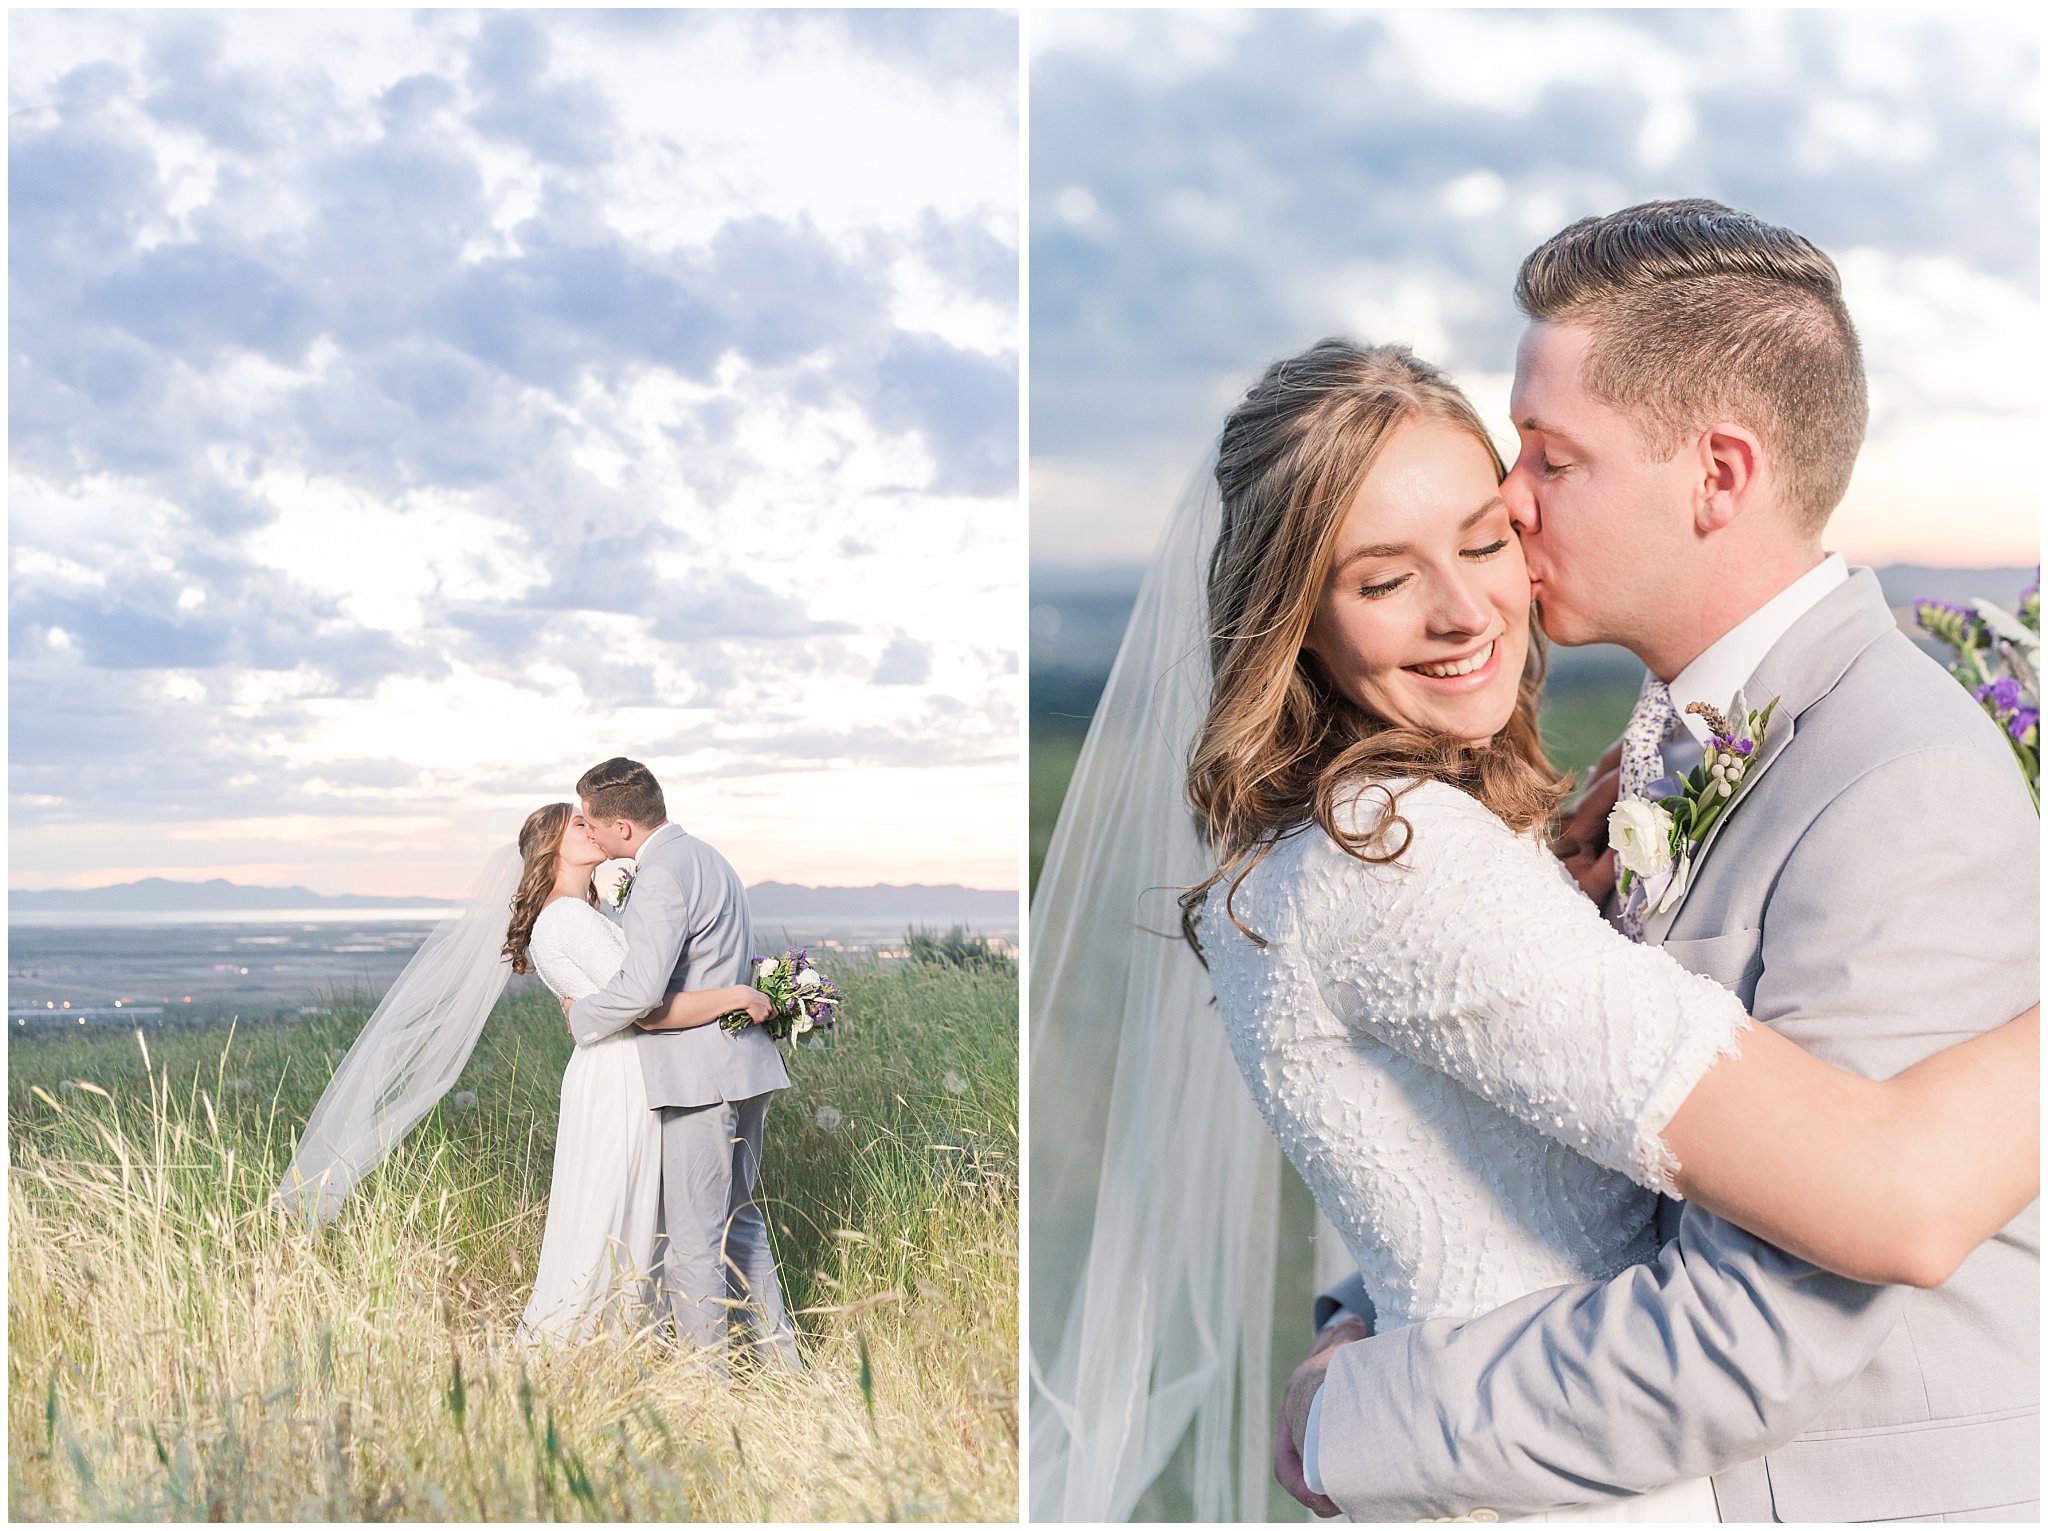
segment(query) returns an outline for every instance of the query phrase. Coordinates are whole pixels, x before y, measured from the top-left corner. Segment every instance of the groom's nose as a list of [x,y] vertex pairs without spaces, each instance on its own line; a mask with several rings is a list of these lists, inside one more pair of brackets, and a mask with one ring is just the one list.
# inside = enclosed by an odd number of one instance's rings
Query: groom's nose
[[1541,515],[1534,488],[1533,476],[1519,459],[1501,484],[1500,493],[1508,508],[1511,523],[1519,534],[1525,537],[1541,531]]

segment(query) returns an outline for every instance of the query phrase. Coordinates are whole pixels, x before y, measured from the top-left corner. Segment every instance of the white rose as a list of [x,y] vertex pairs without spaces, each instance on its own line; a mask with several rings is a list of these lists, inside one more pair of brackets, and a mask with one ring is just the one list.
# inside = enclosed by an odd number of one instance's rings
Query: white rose
[[797,988],[805,990],[815,989],[820,986],[821,980],[815,970],[807,969],[797,977]]
[[1646,799],[1630,796],[1620,800],[1610,814],[1609,835],[1621,869],[1643,879],[1655,878],[1671,868],[1672,862],[1670,839],[1673,823],[1671,816],[1663,807]]
[[761,960],[759,968],[759,978],[764,981],[774,978],[781,971],[782,963],[780,958],[766,958]]

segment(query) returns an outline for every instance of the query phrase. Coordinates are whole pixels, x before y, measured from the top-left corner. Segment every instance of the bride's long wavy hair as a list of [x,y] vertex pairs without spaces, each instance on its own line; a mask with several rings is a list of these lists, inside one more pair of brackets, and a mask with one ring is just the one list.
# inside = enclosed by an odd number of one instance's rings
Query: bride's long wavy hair
[[[532,971],[528,951],[535,922],[548,901],[556,881],[561,841],[574,815],[575,807],[567,802],[549,803],[531,813],[523,824],[516,842],[523,861],[521,876],[511,902],[511,916],[503,951],[516,975]],[[585,900],[596,905],[595,890],[585,889]]]
[[[1199,955],[1196,920],[1209,890],[1228,880],[1226,910],[1240,931],[1262,947],[1264,939],[1238,921],[1233,899],[1247,876],[1279,840],[1313,822],[1350,855],[1375,864],[1393,861],[1406,849],[1412,829],[1399,812],[1399,798],[1424,778],[1442,781],[1472,795],[1519,832],[1549,819],[1569,785],[1544,756],[1535,716],[1546,662],[1542,636],[1534,621],[1516,704],[1508,724],[1485,745],[1393,722],[1357,706],[1337,689],[1304,646],[1349,508],[1396,427],[1413,416],[1437,419],[1463,430],[1485,450],[1499,480],[1506,470],[1475,409],[1442,372],[1400,347],[1327,339],[1268,368],[1225,421],[1216,454],[1221,523],[1206,579],[1212,683],[1210,706],[1190,756],[1186,791],[1203,837],[1219,861],[1214,873],[1181,896],[1183,934]],[[1364,832],[1345,828],[1338,811],[1362,782],[1386,792],[1386,811]]]

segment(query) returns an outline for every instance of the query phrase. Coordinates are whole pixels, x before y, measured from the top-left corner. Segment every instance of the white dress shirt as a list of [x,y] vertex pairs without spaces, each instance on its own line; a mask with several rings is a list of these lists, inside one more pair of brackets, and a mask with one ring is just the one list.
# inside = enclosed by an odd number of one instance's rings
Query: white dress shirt
[[[1805,614],[1848,579],[1848,568],[1841,554],[1828,554],[1812,569],[1803,574],[1703,651],[1669,683],[1674,707],[1692,740],[1702,749],[1713,732],[1703,718],[1685,711],[1689,703],[1700,702],[1725,711],[1737,690],[1744,687],[1768,653]],[[1312,1491],[1323,1492],[1317,1459],[1321,1391],[1311,1401],[1302,1454],[1305,1481]],[[1333,1324],[1346,1315],[1341,1308],[1328,1321]],[[1746,698],[1752,705],[1767,699]]]

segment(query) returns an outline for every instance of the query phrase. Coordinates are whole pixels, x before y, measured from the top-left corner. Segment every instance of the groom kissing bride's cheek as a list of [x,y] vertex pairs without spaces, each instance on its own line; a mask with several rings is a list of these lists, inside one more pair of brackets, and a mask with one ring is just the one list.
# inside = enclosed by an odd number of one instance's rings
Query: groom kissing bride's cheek
[[[1969,695],[1900,633],[1874,574],[1825,551],[1824,527],[1847,487],[1867,422],[1863,361],[1833,261],[1801,236],[1710,201],[1656,202],[1570,225],[1525,259],[1514,296],[1528,323],[1516,357],[1511,468],[1452,381],[1402,348],[1327,341],[1269,368],[1223,425],[1212,497],[1155,572],[1116,673],[1140,688],[1163,684],[1135,664],[1182,568],[1206,577],[1180,608],[1207,641],[1208,684],[1178,725],[1195,842],[1150,872],[1183,888],[1184,935],[1206,966],[1222,1030],[1255,1104],[1358,1269],[1317,1301],[1320,1338],[1284,1393],[1274,1434],[1275,1473],[1311,1509],[1358,1519],[1758,1520],[2033,1519],[2038,1506],[2038,816],[2005,738]],[[1632,719],[1565,827],[1569,871],[1545,840],[1567,786],[1544,757],[1536,721],[1545,638],[1627,646],[1647,669]],[[1077,1402],[1038,1482],[1076,1510],[1117,1459],[1112,1419],[1088,1412],[1099,1377],[1087,1357],[1047,1375]],[[1160,1259],[1097,1216],[1089,1272]],[[1118,1078],[1117,1113],[1148,1121],[1147,1085]]]

